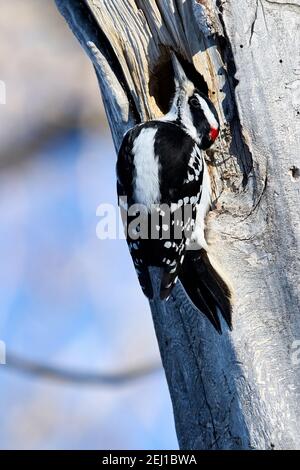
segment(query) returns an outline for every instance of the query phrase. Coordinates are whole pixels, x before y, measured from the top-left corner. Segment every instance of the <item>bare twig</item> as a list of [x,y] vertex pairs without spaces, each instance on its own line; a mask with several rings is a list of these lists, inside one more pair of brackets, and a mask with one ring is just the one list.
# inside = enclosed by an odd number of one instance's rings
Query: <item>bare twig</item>
[[162,370],[161,363],[156,362],[134,367],[133,368],[113,373],[90,372],[81,370],[68,369],[41,363],[20,357],[10,353],[6,353],[6,365],[9,369],[38,378],[46,379],[64,383],[70,383],[84,385],[109,386],[120,386],[128,384],[144,378]]

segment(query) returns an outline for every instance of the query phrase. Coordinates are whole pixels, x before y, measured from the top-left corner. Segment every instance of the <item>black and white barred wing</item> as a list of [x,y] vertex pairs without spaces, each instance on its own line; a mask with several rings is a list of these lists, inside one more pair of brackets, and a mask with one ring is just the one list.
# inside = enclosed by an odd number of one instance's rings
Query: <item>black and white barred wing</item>
[[197,209],[201,201],[202,184],[203,174],[203,165],[201,152],[197,145],[192,141],[192,147],[189,151],[189,158],[186,163],[181,172],[182,178],[181,184],[176,187],[170,187],[169,195],[171,215],[171,238],[163,244],[163,251],[162,255],[164,271],[162,277],[160,295],[162,299],[167,298],[170,294],[177,280],[184,262],[186,251],[189,247],[195,227],[197,216]]
[[[179,272],[184,260],[185,252],[195,225],[197,209],[201,199],[201,189],[203,174],[203,164],[200,150],[193,139],[175,124],[154,121],[135,128],[128,132],[124,139],[119,153],[117,166],[118,182],[118,194],[121,199],[121,210],[136,204],[147,202],[147,216],[149,230],[147,236],[141,239],[137,233],[127,231],[127,240],[130,251],[139,279],[142,288],[147,297],[153,297],[153,291],[148,270],[148,266],[157,266],[162,268],[160,296],[164,299],[168,297],[178,277]],[[127,215],[128,229],[134,221],[136,214]],[[139,166],[142,162],[151,172],[145,176]]]
[[117,169],[117,187],[118,201],[127,242],[131,257],[143,292],[150,300],[153,296],[153,290],[148,268],[147,259],[145,251],[144,242],[140,237],[140,233],[142,221],[149,216],[144,214],[140,217],[141,223],[139,224],[135,221],[138,215],[133,206],[137,203],[134,198],[134,179],[135,175],[133,143],[139,132],[139,127],[130,130],[125,136],[118,154]]

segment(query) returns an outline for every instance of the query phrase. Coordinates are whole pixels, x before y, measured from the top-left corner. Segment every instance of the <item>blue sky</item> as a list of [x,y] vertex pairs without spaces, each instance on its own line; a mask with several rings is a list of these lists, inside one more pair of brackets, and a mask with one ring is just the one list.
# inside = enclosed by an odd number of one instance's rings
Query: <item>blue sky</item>
[[[30,359],[73,369],[110,372],[159,361],[159,355],[148,303],[140,291],[124,240],[98,240],[96,236],[97,217],[96,210],[100,203],[116,203],[115,176],[115,154],[109,136],[74,131],[68,133],[16,168],[7,168],[0,173],[0,207],[1,219],[0,244],[0,339],[5,341],[8,350]],[[28,377],[0,365],[0,448],[45,448],[152,449],[177,448],[170,400],[163,370],[136,382],[116,388],[52,383],[46,379]]]

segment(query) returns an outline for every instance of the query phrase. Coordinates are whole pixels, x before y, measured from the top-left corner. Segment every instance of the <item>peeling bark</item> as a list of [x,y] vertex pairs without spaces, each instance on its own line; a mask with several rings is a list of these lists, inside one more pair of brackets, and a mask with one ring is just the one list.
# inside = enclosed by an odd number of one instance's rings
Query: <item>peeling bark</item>
[[182,449],[244,449],[299,448],[299,366],[292,361],[293,342],[300,338],[299,292],[299,177],[295,177],[299,172],[299,105],[300,63],[295,63],[292,45],[299,30],[299,4],[267,0],[235,2],[231,0],[88,0],[84,1],[56,0],[57,5],[93,62],[96,70],[115,145],[118,150],[124,132],[135,123],[161,116],[172,93],[172,71],[170,63],[170,49],[175,50],[185,61],[186,66],[201,88],[208,92],[219,112],[222,128],[221,137],[216,148],[208,153],[214,196],[213,208],[208,217],[208,236],[214,256],[228,274],[236,295],[233,334],[226,331],[219,337],[205,318],[197,314],[179,284],[175,289],[169,301],[165,304],[156,300],[151,303],[153,318],[173,405],[178,440]]

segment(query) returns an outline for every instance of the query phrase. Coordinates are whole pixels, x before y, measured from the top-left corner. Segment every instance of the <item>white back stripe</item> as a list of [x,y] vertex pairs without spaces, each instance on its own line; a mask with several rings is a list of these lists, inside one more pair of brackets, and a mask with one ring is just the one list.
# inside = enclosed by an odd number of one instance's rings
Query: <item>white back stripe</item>
[[154,150],[155,136],[157,132],[157,129],[147,128],[142,130],[134,142],[133,150],[135,170],[135,176],[133,184],[134,186],[134,198],[136,203],[145,205],[150,212],[151,209],[151,205],[159,203],[160,199],[159,172],[159,164],[158,159],[155,155]]

